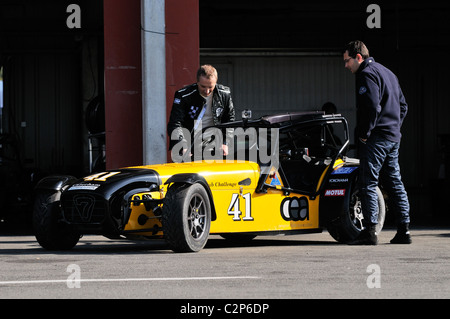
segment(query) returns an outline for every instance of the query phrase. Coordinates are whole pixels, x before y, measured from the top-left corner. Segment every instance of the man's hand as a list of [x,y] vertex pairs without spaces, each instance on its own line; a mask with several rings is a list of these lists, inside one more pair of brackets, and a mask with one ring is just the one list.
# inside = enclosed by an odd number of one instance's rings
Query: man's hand
[[224,157],[225,156],[227,156],[229,152],[228,145],[223,144],[222,147]]

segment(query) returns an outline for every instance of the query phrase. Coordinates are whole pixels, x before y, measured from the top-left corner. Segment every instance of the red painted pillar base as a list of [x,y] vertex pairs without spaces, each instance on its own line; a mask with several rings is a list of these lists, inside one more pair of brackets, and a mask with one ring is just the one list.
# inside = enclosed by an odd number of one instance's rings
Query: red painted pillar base
[[[166,24],[166,78],[167,88],[166,92],[167,110],[167,121],[169,120],[175,92],[179,89],[185,86],[196,82],[196,73],[199,67],[199,0],[166,0],[165,6]],[[171,159],[170,152],[167,153],[168,162]],[[170,136],[167,137],[169,142]]]
[[[105,120],[107,169],[114,169],[127,166],[141,165],[143,161],[142,116],[142,82],[141,59],[141,16],[140,1],[109,0],[104,2],[104,40],[105,62]],[[165,4],[166,28],[166,88],[167,99],[166,111],[168,122],[175,91],[186,85],[196,82],[196,72],[199,66],[199,0],[166,0]],[[170,162],[170,152],[168,158]]]
[[106,169],[114,169],[122,167],[142,164],[142,91],[141,58],[140,1],[109,0],[104,2],[104,43],[105,65],[104,75],[105,87],[105,122],[106,144]]

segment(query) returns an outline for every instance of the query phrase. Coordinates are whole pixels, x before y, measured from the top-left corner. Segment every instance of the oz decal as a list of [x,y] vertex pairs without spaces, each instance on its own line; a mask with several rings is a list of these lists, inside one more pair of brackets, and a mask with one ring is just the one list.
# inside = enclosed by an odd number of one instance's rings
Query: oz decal
[[308,199],[305,197],[289,197],[284,199],[281,203],[280,210],[282,218],[287,221],[300,221],[309,220],[309,210]]

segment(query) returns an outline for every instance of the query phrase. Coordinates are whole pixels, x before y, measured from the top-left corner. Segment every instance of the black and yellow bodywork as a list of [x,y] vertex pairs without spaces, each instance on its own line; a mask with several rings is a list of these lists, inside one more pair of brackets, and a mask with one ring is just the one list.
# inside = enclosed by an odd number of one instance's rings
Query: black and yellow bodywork
[[[41,180],[36,189],[36,202],[33,217],[37,240],[45,249],[71,249],[82,234],[99,234],[111,238],[161,238],[166,240],[174,251],[197,251],[203,248],[210,234],[220,234],[225,238],[246,239],[265,234],[291,234],[305,232],[321,232],[325,226],[334,238],[342,242],[350,240],[360,232],[362,219],[356,185],[358,161],[344,157],[349,144],[347,121],[340,115],[325,115],[319,112],[283,114],[265,117],[255,120],[246,120],[220,125],[221,129],[240,128],[276,128],[279,132],[278,156],[276,165],[271,166],[248,160],[199,161],[132,167],[97,173],[78,179],[68,176],[51,176]],[[336,126],[341,129],[340,135],[335,131]]]

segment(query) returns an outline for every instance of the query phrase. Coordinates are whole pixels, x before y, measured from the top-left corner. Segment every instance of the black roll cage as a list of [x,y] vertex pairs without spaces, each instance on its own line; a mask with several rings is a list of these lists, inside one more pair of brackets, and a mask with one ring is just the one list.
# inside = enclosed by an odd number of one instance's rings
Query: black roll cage
[[[335,114],[327,115],[323,112],[317,111],[312,112],[299,112],[287,113],[262,117],[255,120],[245,119],[238,121],[220,124],[214,127],[222,129],[233,128],[277,128],[283,133],[288,132],[297,127],[313,127],[319,125],[323,127],[321,141],[325,146],[325,134],[330,138],[334,145],[327,143],[327,146],[333,148],[336,152],[326,164],[326,171],[321,183],[320,187],[316,187],[314,191],[294,188],[291,187],[281,165],[277,169],[286,185],[283,187],[270,185],[266,183],[267,178],[271,169],[261,169],[261,173],[256,190],[259,193],[266,193],[268,189],[276,189],[281,191],[288,195],[291,193],[299,193],[307,195],[310,199],[314,199],[323,191],[324,183],[332,172],[332,168],[337,159],[344,157],[350,143],[348,124],[347,120],[340,114]],[[328,124],[343,124],[344,142],[339,146]]]

